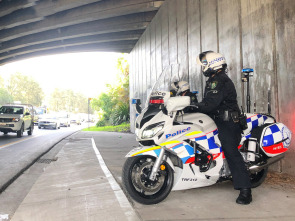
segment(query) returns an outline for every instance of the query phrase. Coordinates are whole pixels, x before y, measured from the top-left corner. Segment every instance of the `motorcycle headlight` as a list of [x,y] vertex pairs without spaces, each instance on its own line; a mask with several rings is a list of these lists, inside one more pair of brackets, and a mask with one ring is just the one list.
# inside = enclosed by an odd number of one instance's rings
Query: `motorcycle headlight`
[[12,120],[13,122],[17,122],[21,119],[17,118],[13,118]]
[[146,128],[144,130],[142,134],[142,138],[144,139],[148,138],[152,138],[154,136],[160,131],[162,130],[164,126],[164,122],[159,122],[161,123],[155,123],[157,124],[150,125]]

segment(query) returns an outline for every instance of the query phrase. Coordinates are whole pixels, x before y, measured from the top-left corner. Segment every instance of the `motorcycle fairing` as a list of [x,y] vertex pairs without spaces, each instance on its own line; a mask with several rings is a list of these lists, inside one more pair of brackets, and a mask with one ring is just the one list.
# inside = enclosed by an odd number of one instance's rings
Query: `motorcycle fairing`
[[199,144],[212,154],[218,154],[222,152],[221,144],[219,139],[218,136],[218,132],[217,127],[216,129],[207,133],[206,134],[202,133],[198,136],[195,136],[191,134],[187,134],[186,136],[191,140],[196,142]]
[[[179,158],[181,159],[184,164],[191,163],[195,156],[194,149],[191,145],[183,141],[176,140],[172,140],[160,144],[159,146],[145,147],[137,148],[130,151],[125,157],[133,157],[137,155],[149,155],[157,157],[159,156],[161,147],[164,146],[169,149],[176,153]],[[218,131],[216,128],[215,130],[207,133],[206,134],[200,131],[195,131],[185,134],[185,137],[181,139],[189,139],[196,142],[209,152],[214,155],[214,159],[217,158],[222,151],[218,137]]]
[[133,157],[139,155],[150,155],[156,157],[158,157],[160,153],[160,149],[165,146],[168,150],[170,150],[176,154],[182,161],[184,164],[190,157],[194,156],[194,151],[192,147],[188,144],[187,143],[175,140],[171,141],[170,141],[163,143],[158,146],[145,146],[133,149],[125,156],[128,157]]

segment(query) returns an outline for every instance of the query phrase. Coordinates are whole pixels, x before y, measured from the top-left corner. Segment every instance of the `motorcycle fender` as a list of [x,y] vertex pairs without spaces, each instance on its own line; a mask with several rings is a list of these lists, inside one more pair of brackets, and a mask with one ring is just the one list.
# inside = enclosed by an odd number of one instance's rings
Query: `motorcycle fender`
[[[163,147],[159,146],[143,146],[141,147],[137,147],[131,150],[125,157],[130,158],[128,157],[133,157],[141,155],[148,155],[152,156],[156,158],[159,156],[160,150]],[[167,157],[166,161],[173,170],[174,172],[175,170],[175,168],[170,158],[168,157]]]

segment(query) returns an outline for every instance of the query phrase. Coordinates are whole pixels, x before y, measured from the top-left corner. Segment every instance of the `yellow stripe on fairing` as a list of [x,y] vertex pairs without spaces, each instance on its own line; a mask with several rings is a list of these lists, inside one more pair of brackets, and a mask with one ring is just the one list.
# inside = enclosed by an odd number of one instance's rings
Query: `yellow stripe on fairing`
[[160,146],[157,146],[145,149],[146,150],[142,150],[131,155],[132,156],[133,156],[146,152],[154,150],[161,149],[162,146],[165,146],[171,144],[178,144],[182,142],[176,140],[175,141],[171,141],[165,142],[160,144]]
[[160,144],[160,146],[164,146],[172,144],[181,143],[180,141],[174,140],[175,141],[171,141],[165,142]]
[[189,136],[196,135],[202,133],[202,131],[194,131],[192,132],[187,134],[184,136]]
[[153,150],[159,149],[162,147],[160,146],[154,146],[156,147],[152,147],[147,149],[142,150],[131,155],[132,156],[133,156],[146,152]]

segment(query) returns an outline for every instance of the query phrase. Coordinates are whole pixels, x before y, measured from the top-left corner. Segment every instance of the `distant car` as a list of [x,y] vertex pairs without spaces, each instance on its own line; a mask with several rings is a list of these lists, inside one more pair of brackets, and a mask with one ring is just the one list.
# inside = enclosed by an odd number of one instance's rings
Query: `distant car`
[[8,105],[3,105],[0,109],[0,131],[7,135],[8,132],[12,132],[17,133],[17,137],[22,137],[24,131],[27,131],[28,135],[32,135],[34,127],[34,115],[33,106],[28,104],[6,104]]
[[39,129],[43,128],[47,128],[60,129],[60,121],[56,116],[52,115],[42,115],[42,118],[39,119],[38,126]]
[[69,114],[59,114],[58,119],[59,117],[60,122],[60,126],[63,127],[70,127],[71,125],[71,120]]
[[76,116],[72,116],[70,123],[71,121],[71,124],[73,124],[81,125],[81,119],[77,114]]

